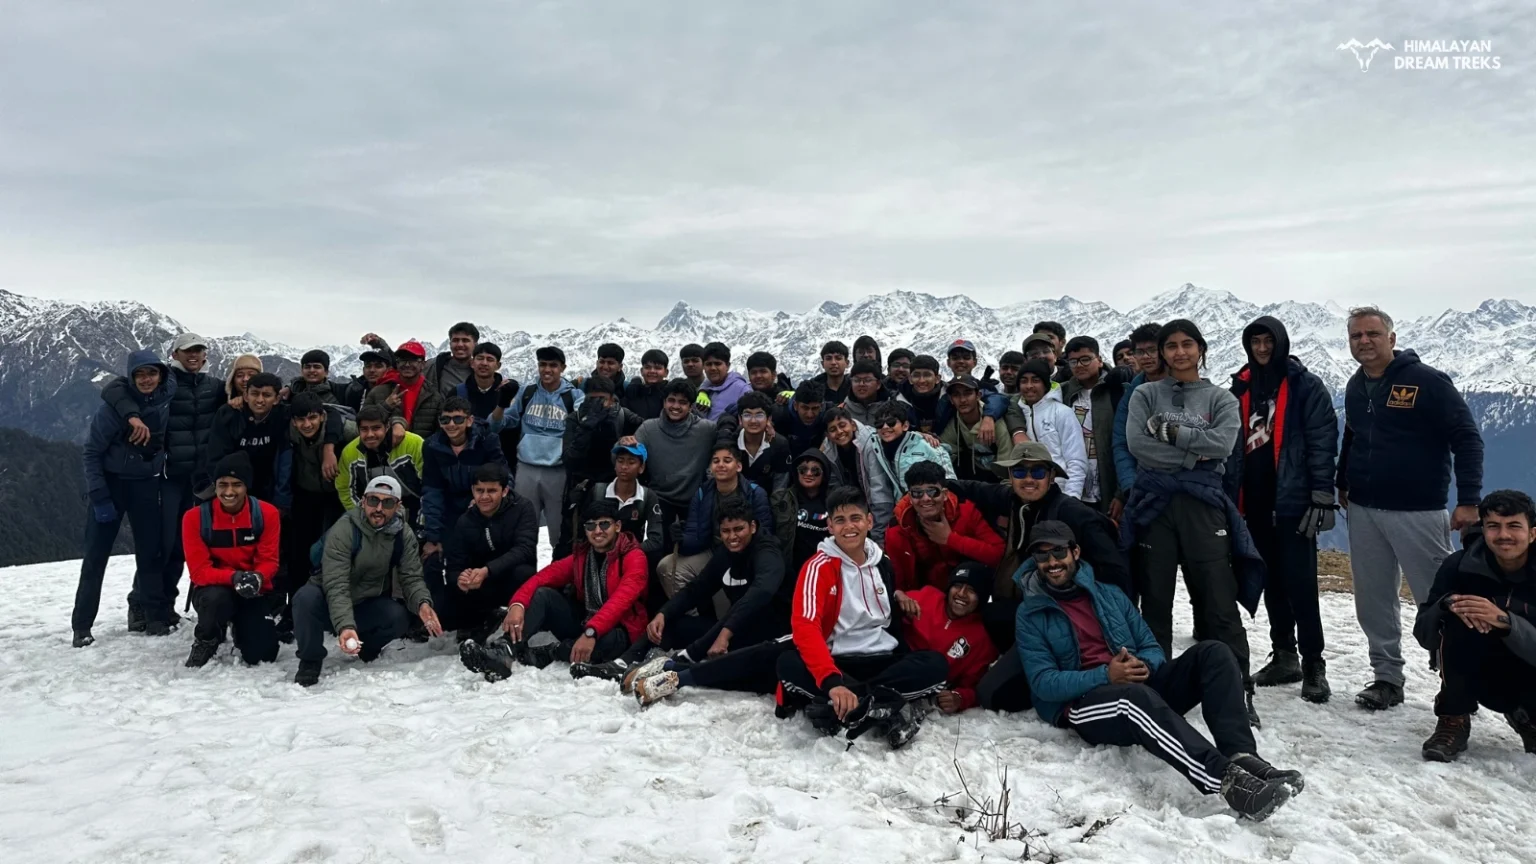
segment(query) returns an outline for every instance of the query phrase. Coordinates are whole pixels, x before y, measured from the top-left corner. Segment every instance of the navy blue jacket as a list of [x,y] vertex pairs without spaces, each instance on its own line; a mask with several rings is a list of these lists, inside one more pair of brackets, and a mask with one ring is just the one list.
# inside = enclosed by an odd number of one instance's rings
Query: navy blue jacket
[[[694,555],[712,550],[716,534],[714,515],[717,491],[714,479],[707,479],[691,499],[680,548],[682,555]],[[774,522],[767,492],[761,487],[742,476],[738,481],[758,524],[758,531],[772,536]]]
[[[83,464],[88,495],[93,504],[112,500],[106,477],[127,480],[151,479],[163,474],[166,458],[166,435],[175,385],[168,368],[151,350],[141,349],[130,354],[125,368],[131,397],[138,405],[137,415],[152,433],[149,442],[142,446],[128,443],[128,421],[111,405],[102,403],[94,414],[85,444]],[[141,394],[132,383],[134,370],[146,366],[155,366],[161,371],[161,383],[150,395]]]
[[[225,402],[223,382],[205,372],[191,373],[175,365],[168,365],[174,386],[166,435],[167,456],[165,474],[172,479],[189,480],[195,489],[209,484],[207,473],[213,466],[207,464],[207,450],[216,411]],[[140,416],[140,403],[135,397],[136,390],[130,379],[117,378],[103,389],[102,397],[124,419]]]
[[492,433],[484,420],[473,419],[465,448],[456,455],[444,432],[440,430],[424,441],[422,455],[422,542],[442,543],[450,533],[453,525],[473,502],[471,491],[477,469],[486,464],[507,464],[497,435]]
[[1345,391],[1346,424],[1335,486],[1347,494],[1350,503],[1384,510],[1405,511],[1443,510],[1447,505],[1453,454],[1457,505],[1476,506],[1481,499],[1483,464],[1483,440],[1467,405],[1447,375],[1421,362],[1413,350],[1398,351],[1387,369],[1375,399],[1367,399],[1363,369],[1350,378]]
[[[1280,449],[1277,464],[1274,514],[1281,518],[1299,518],[1310,508],[1312,492],[1321,492],[1332,497],[1338,441],[1337,418],[1327,387],[1297,359],[1291,356],[1287,363],[1285,412],[1275,422]],[[1249,417],[1244,413],[1243,426],[1225,470],[1225,486],[1228,497],[1240,502]],[[1231,391],[1241,403],[1249,388],[1249,365],[1233,376]]]

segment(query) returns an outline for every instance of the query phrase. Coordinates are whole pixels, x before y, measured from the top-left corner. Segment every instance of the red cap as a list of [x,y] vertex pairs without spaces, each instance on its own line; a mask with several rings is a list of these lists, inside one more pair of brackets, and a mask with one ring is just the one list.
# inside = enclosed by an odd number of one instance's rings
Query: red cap
[[426,358],[426,349],[418,340],[410,340],[398,346],[395,350],[396,356],[405,356],[412,357],[423,360]]

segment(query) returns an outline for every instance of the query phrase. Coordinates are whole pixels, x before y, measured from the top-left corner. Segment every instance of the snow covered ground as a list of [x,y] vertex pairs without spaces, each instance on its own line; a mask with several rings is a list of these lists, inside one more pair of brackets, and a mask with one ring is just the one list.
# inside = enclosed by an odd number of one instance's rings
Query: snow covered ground
[[[1302,703],[1295,687],[1260,691],[1260,751],[1277,764],[1306,772],[1308,789],[1263,825],[1237,823],[1218,798],[1199,796],[1182,778],[1142,751],[1086,748],[1072,736],[1028,716],[934,716],[910,749],[894,754],[875,741],[851,749],[813,734],[803,720],[777,721],[766,698],[692,691],[642,713],[609,682],[572,681],[559,665],[491,686],[462,668],[447,641],[398,647],[369,666],[332,654],[319,687],[305,691],[289,683],[298,663],[288,647],[276,667],[242,668],[226,650],[204,670],[184,670],[190,627],[161,640],[126,634],[122,601],[131,580],[131,558],[111,564],[96,646],[73,651],[66,627],[79,565],[63,563],[0,570],[8,608],[0,635],[0,855],[4,862],[627,862],[903,862],[1020,860],[1026,843],[980,839],[953,823],[954,810],[934,802],[961,790],[955,759],[976,797],[997,796],[999,768],[1009,768],[1013,819],[1029,829],[1031,860],[1173,861],[1414,862],[1529,862],[1536,859],[1536,763],[1500,718],[1485,713],[1475,720],[1471,749],[1457,765],[1423,763],[1419,746],[1432,727],[1433,678],[1413,649],[1407,705],[1382,716],[1369,715],[1352,705],[1352,693],[1370,677],[1348,596],[1324,595],[1334,702],[1322,707]],[[1262,616],[1249,627],[1257,658],[1267,644]],[[1190,631],[1186,609],[1177,632]]]

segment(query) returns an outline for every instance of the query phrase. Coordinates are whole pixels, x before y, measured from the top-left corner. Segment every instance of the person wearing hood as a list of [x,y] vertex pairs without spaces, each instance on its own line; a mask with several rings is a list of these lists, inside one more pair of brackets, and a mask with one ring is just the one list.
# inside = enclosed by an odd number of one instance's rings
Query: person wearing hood
[[705,381],[701,386],[697,404],[706,408],[706,419],[715,420],[726,414],[734,413],[738,399],[752,389],[749,383],[737,372],[730,370],[731,350],[721,342],[712,342],[704,347],[704,369]]
[[1443,561],[1425,603],[1418,609],[1413,636],[1438,662],[1442,684],[1433,704],[1438,724],[1421,749],[1426,760],[1452,762],[1468,747],[1472,714],[1481,706],[1501,715],[1521,739],[1526,753],[1536,754],[1536,564],[1529,553],[1536,536],[1536,505],[1525,492],[1501,490],[1489,494],[1478,506],[1481,524],[1465,533],[1463,548]]
[[778,371],[776,357],[767,351],[757,351],[748,356],[746,364],[748,382],[754,391],[762,394],[776,405],[782,405],[794,396],[795,385],[788,376]]
[[296,395],[307,392],[316,394],[324,403],[338,405],[343,404],[342,386],[337,382],[332,382],[328,377],[332,359],[326,351],[317,348],[307,351],[301,356],[299,377],[293,379],[285,389],[282,401],[289,402]]
[[[423,373],[425,368],[426,349],[419,341],[411,340],[397,347],[394,354],[395,368],[381,375],[377,385],[370,390],[365,400],[364,405],[381,405],[390,411],[392,427],[399,431],[394,432],[396,439],[408,431],[425,439],[436,432],[443,397]],[[454,387],[463,381],[454,381]]]
[[519,496],[528,499],[540,513],[552,546],[559,543],[567,476],[564,458],[564,447],[567,419],[584,402],[585,394],[562,377],[566,367],[564,351],[555,345],[537,348],[538,381],[536,385],[528,385],[513,401],[503,417],[505,427],[521,430],[515,474],[515,490]]
[[875,410],[892,400],[884,386],[878,365],[872,361],[864,360],[855,362],[849,374],[850,390],[848,398],[841,405],[849,410],[857,421],[866,425],[874,426],[873,417]]
[[843,484],[836,465],[818,449],[810,449],[795,457],[792,468],[793,480],[789,486],[770,495],[770,507],[774,516],[774,534],[780,543],[785,565],[785,579],[792,584],[804,563],[817,554],[821,542],[828,537],[826,502],[829,491]]
[[[1230,649],[1221,642],[1200,641],[1172,661],[1124,593],[1095,580],[1092,566],[1081,560],[1075,537],[1064,523],[1049,521],[1036,524],[1029,537],[1030,558],[1015,576],[1025,599],[1017,612],[1016,645],[1038,714],[1048,725],[1073,729],[1088,745],[1141,746],[1179,772],[1204,795],[1219,794],[1243,818],[1260,822],[1305,787],[1300,772],[1277,769],[1257,755],[1256,743],[1245,715],[1242,675]],[[1211,737],[1202,736],[1183,716],[1198,703]]]
[[443,593],[442,622],[445,629],[457,629],[459,641],[471,639],[484,642],[500,625],[508,599],[537,571],[538,516],[531,503],[517,496],[511,489],[505,463],[489,461],[474,468],[471,489],[472,504],[455,521],[445,543],[447,585]]
[[424,376],[434,391],[443,396],[451,395],[474,375],[472,359],[475,347],[480,341],[480,330],[471,322],[458,322],[449,329],[448,351],[439,353],[425,370]]
[[[184,563],[180,527],[182,515],[197,504],[197,493],[210,485],[208,447],[217,409],[226,401],[221,381],[204,371],[207,361],[207,341],[195,333],[182,333],[173,340],[169,368],[174,388],[165,435],[166,451],[165,476],[161,486],[162,521],[165,528],[163,577],[166,600],[172,608],[171,623],[179,620],[174,610]],[[102,390],[102,397],[130,427],[130,444],[148,441],[149,430],[140,417],[140,400],[135,397],[136,389],[129,378],[116,378]],[[144,630],[145,620],[134,595],[129,598],[130,632]]]
[[1248,643],[1238,604],[1255,609],[1263,582],[1264,562],[1253,549],[1247,528],[1222,486],[1226,462],[1238,440],[1241,423],[1239,401],[1228,391],[1201,377],[1208,346],[1195,323],[1179,318],[1164,325],[1157,340],[1170,376],[1131,393],[1127,424],[1128,444],[1139,468],[1121,523],[1122,548],[1137,548],[1136,586],[1143,615],[1166,655],[1171,648],[1176,579],[1182,571],[1196,616],[1196,633],[1225,642],[1237,659],[1246,689],[1250,722],[1257,726],[1260,720],[1253,706]]
[[1019,396],[1010,400],[1004,423],[1011,434],[1015,445],[1030,441],[1046,444],[1054,462],[1066,467],[1066,476],[1057,480],[1069,496],[1082,500],[1088,474],[1087,453],[1081,426],[1073,409],[1060,401],[1060,397],[1050,398],[1053,387],[1060,388],[1051,381],[1052,368],[1045,359],[1035,358],[1026,361],[1019,374]]
[[[1450,532],[1477,523],[1483,476],[1483,440],[1467,404],[1448,375],[1421,362],[1413,350],[1397,350],[1391,316],[1376,307],[1353,308],[1347,320],[1350,351],[1361,367],[1347,382],[1344,395],[1345,425],[1335,481],[1340,505],[1346,508],[1356,615],[1367,640],[1375,680],[1356,696],[1357,704],[1371,710],[1385,710],[1403,702],[1404,662],[1401,654],[1400,587],[1405,577],[1416,603],[1424,603],[1439,566],[1451,553]],[[1446,516],[1454,458],[1455,510]]]
[[492,432],[500,432],[505,411],[522,387],[516,379],[503,377],[499,370],[502,360],[502,351],[495,343],[481,342],[474,347],[471,359],[471,376],[454,390],[453,394],[470,402],[472,415],[477,419],[486,421]]
[[[290,437],[290,417],[288,406],[279,402],[282,380],[276,374],[263,372],[248,378],[239,406],[232,401],[218,409],[209,443],[209,458],[215,460],[238,451],[246,452],[253,469],[253,482],[249,493],[273,505],[286,514],[292,507],[292,449]],[[335,449],[341,430],[332,430],[323,446],[329,461],[335,462]]]
[[624,388],[621,400],[622,406],[638,415],[644,420],[650,420],[661,416],[668,381],[669,359],[666,353],[653,347],[642,354],[640,376],[632,379]]
[[[417,539],[403,517],[402,490],[398,481],[388,475],[373,478],[364,490],[362,505],[343,516],[326,534],[318,573],[294,597],[294,630],[299,666],[293,682],[307,688],[317,683],[323,669],[325,632],[336,633],[338,649],[367,663],[377,658],[388,643],[406,635],[412,615],[420,618],[430,636],[441,635],[442,629],[423,578]],[[404,606],[392,597],[392,588],[397,584],[404,597]]]
[[928,585],[944,589],[950,584],[950,574],[964,561],[971,560],[990,568],[997,566],[1004,552],[1003,540],[988,524],[978,508],[945,488],[947,478],[942,466],[924,460],[912,466],[907,473],[908,492],[896,505],[894,523],[886,533],[885,551],[895,571],[897,588],[908,593]]
[[778,657],[779,717],[804,707],[813,726],[831,734],[845,732],[849,741],[871,732],[884,735],[893,749],[907,745],[918,731],[919,722],[909,705],[943,690],[949,671],[944,655],[929,650],[909,651],[901,634],[901,618],[914,603],[896,590],[894,572],[878,544],[869,537],[875,523],[864,495],[856,488],[843,486],[828,495],[830,537],[822,543],[819,554],[805,564],[795,585],[790,622],[794,649]]
[[[144,633],[160,636],[169,634],[171,602],[166,592],[163,553],[165,531],[161,497],[161,481],[166,461],[166,434],[176,385],[167,368],[149,348],[130,353],[125,372],[138,406],[137,417],[149,434],[140,436],[111,404],[102,403],[93,416],[83,451],[83,464],[89,505],[82,564],[72,615],[72,644],[78,648],[94,643],[92,630],[99,608],[105,569],[124,516],[128,519],[134,538],[136,567],[131,599],[144,618]],[[135,616],[130,613],[130,628]]]
[[238,451],[221,459],[213,472],[215,498],[187,511],[179,526],[187,556],[193,603],[198,613],[193,645],[184,666],[197,669],[209,663],[232,626],[235,646],[246,665],[275,661],[278,651],[277,630],[268,616],[270,596],[279,567],[281,540],[281,518],[277,508],[248,494],[253,478],[251,463],[245,453]]
[[424,575],[437,607],[447,609],[443,596],[448,587],[445,581],[443,545],[452,534],[454,525],[475,503],[473,491],[477,470],[484,465],[505,469],[506,461],[500,448],[499,437],[490,431],[488,424],[473,417],[468,401],[455,396],[445,401],[439,417],[440,428],[422,447],[421,550],[424,560]]
[[235,358],[225,383],[224,396],[225,401],[237,408],[241,406],[246,384],[251,377],[264,371],[261,358],[253,354],[242,354]]
[[897,492],[882,449],[881,441],[874,429],[856,422],[846,408],[840,406],[825,410],[826,435],[819,449],[835,465],[842,484],[860,490],[873,518],[870,534],[876,543],[883,544],[886,532],[893,520]]
[[1243,329],[1242,340],[1249,362],[1233,376],[1231,391],[1239,400],[1241,430],[1224,474],[1227,493],[1238,504],[1254,542],[1267,564],[1264,599],[1270,622],[1271,660],[1253,676],[1257,687],[1302,683],[1301,697],[1316,703],[1326,702],[1332,692],[1327,680],[1317,576],[1317,537],[1335,526],[1333,481],[1337,451],[1337,418],[1330,393],[1320,379],[1290,354],[1290,340],[1282,321],[1263,315]]
[[936,706],[945,714],[956,714],[978,705],[977,685],[999,655],[989,636],[981,615],[995,578],[991,568],[974,561],[961,561],[948,573],[946,586],[931,584],[904,592],[911,604],[906,606],[909,613],[903,621],[907,644],[914,650],[932,650],[945,657],[948,664],[948,675],[945,686],[935,697]]

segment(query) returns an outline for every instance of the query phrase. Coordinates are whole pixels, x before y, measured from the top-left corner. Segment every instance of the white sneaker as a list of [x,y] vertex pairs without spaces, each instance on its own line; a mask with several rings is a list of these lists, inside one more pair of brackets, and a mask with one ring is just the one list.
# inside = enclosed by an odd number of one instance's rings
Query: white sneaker
[[668,671],[639,680],[635,685],[634,693],[641,707],[646,707],[676,693],[679,688],[679,679],[677,673],[673,671]]
[[634,693],[636,682],[658,674],[662,672],[667,662],[673,656],[668,652],[662,652],[644,662],[631,667],[626,671],[620,682],[622,695],[630,695]]

